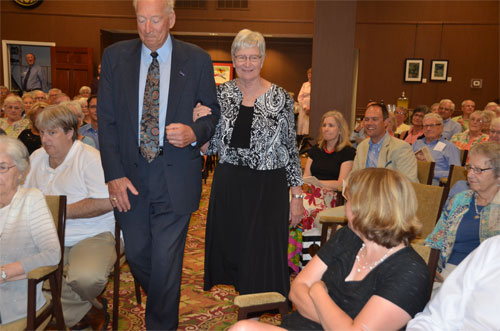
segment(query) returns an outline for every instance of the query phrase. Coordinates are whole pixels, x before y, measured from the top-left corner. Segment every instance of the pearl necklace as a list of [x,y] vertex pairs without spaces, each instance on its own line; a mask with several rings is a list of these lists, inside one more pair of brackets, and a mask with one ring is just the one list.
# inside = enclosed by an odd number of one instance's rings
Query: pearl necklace
[[[387,251],[385,255],[380,259],[370,264],[364,263],[366,264],[361,264],[360,259],[360,252],[364,251],[366,247],[364,243],[363,243],[361,248],[356,256],[356,261],[358,262],[358,266],[360,266],[355,270],[359,273],[361,273],[362,269],[364,271],[369,269],[370,271],[385,260],[392,251],[393,251],[394,247],[393,247]],[[366,257],[366,251],[364,255],[363,257]]]

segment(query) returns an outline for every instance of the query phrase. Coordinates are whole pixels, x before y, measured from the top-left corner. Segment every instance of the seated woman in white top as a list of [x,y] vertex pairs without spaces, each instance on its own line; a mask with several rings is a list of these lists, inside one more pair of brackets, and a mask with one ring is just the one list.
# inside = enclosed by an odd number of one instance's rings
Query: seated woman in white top
[[[26,275],[32,270],[42,266],[59,264],[61,254],[60,247],[54,223],[43,194],[37,189],[20,187],[19,184],[29,168],[29,154],[23,143],[16,139],[5,136],[0,136],[0,292],[0,329],[15,321],[27,317],[27,284]],[[37,298],[36,307],[38,311],[46,302],[40,285],[37,289]]]

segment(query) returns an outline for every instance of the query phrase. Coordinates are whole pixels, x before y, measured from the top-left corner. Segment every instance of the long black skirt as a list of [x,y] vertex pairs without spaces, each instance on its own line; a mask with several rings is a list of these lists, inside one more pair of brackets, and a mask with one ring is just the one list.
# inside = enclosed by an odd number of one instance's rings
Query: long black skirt
[[288,188],[285,171],[281,169],[265,171],[253,170],[247,167],[233,165],[225,163],[217,165],[214,176],[207,219],[205,253],[204,290],[210,290],[214,285],[221,284],[234,285],[236,290],[241,294],[275,291],[287,296],[290,286],[287,259],[289,207]]

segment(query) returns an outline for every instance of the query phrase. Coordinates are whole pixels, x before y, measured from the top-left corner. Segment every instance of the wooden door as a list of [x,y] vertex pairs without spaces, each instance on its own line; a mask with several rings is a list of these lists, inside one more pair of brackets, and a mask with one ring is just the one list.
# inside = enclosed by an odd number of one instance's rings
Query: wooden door
[[51,47],[51,61],[52,87],[61,89],[65,93],[72,98],[79,93],[79,89],[83,86],[90,86],[93,78],[92,55],[92,48],[62,47],[55,46],[57,47]]

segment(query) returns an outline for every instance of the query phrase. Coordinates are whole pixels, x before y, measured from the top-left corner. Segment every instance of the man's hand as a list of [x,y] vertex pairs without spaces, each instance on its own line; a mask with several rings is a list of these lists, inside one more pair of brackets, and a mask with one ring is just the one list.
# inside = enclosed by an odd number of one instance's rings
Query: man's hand
[[182,148],[187,146],[191,144],[196,141],[196,137],[191,127],[184,124],[178,123],[173,123],[166,126],[166,138],[169,143],[176,147]]
[[130,180],[126,177],[122,177],[117,179],[112,180],[107,183],[111,204],[113,208],[117,208],[119,212],[128,212],[131,208],[127,193],[127,188],[133,195],[138,195],[139,193],[134,186]]

